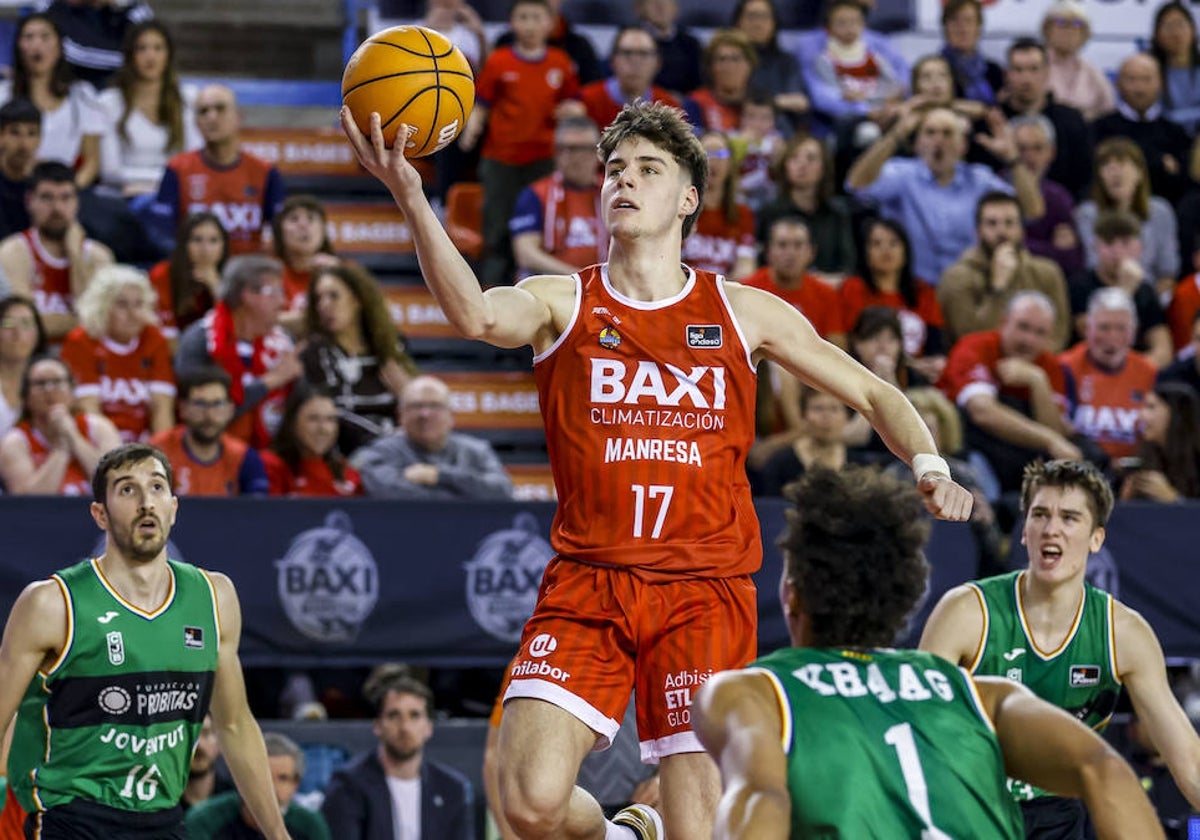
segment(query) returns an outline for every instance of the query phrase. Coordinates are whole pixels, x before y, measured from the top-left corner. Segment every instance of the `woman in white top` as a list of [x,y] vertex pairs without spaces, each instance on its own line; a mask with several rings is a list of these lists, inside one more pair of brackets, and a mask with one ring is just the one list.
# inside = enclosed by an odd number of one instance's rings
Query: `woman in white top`
[[43,13],[33,13],[22,19],[18,24],[14,41],[12,79],[0,83],[0,102],[19,97],[30,99],[42,114],[41,141],[37,155],[39,161],[59,161],[75,169],[77,186],[88,187],[97,179],[100,166],[100,139],[104,126],[103,114],[96,101],[96,94],[88,83],[73,81],[63,55],[61,33],[55,23]]
[[194,90],[181,88],[177,75],[173,41],[161,22],[150,20],[136,25],[128,32],[123,45],[124,62],[113,77],[110,87],[100,94],[99,101],[107,119],[101,145],[101,183],[128,198],[155,192],[169,158],[176,153],[199,148],[203,142],[196,127],[193,108]]
[[31,358],[44,355],[47,351],[45,330],[34,303],[27,298],[13,295],[0,300],[0,437],[15,425],[21,412],[20,385],[23,374]]

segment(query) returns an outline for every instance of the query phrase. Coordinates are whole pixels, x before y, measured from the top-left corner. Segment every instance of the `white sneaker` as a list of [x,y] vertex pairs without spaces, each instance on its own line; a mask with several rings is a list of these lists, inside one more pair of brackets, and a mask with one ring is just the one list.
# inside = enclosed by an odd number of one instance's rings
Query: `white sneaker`
[[665,834],[661,818],[655,809],[649,806],[641,804],[635,804],[624,808],[615,815],[612,821],[614,824],[631,828],[641,840],[664,840]]

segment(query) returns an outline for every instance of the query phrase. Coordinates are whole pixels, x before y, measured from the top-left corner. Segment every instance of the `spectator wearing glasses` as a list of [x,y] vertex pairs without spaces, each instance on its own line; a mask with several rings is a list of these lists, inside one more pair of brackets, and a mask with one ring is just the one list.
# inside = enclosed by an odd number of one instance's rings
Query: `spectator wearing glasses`
[[179,411],[182,422],[173,428],[154,436],[149,442],[167,454],[175,476],[175,495],[180,496],[220,496],[265,495],[269,489],[267,473],[258,452],[225,431],[234,414],[235,407],[229,395],[231,381],[228,373],[218,367],[209,366],[180,376],[178,382]]
[[10,296],[0,300],[0,437],[16,424],[21,411],[21,382],[30,359],[45,355],[47,351],[45,330],[33,301],[19,296]]
[[450,407],[450,390],[442,381],[430,376],[419,376],[408,383],[402,394],[399,407],[401,428],[394,434],[379,439],[354,453],[351,462],[360,474],[368,495],[378,498],[405,499],[507,499],[513,494],[511,481],[492,447],[484,440],[453,432],[454,419]]
[[[296,804],[293,800],[298,791],[305,768],[304,753],[297,744],[282,734],[267,732],[263,737],[275,793],[289,835],[295,840],[332,840],[329,829],[321,815]],[[237,790],[219,794],[189,810],[186,819],[187,836],[193,840],[240,840],[244,838],[261,837],[259,827]]]
[[231,376],[230,395],[237,408],[229,433],[261,449],[268,444],[277,427],[287,388],[304,372],[291,340],[277,323],[285,303],[281,264],[275,258],[258,255],[244,255],[230,260],[224,271],[217,304],[201,320],[194,323],[181,335],[175,357],[175,370],[180,375],[213,364],[221,366]]
[[73,380],[69,368],[60,360],[50,357],[31,360],[21,384],[22,413],[18,423],[0,442],[0,477],[7,492],[14,495],[56,495],[87,496],[91,491],[91,478],[102,455],[120,444],[120,436],[116,427],[106,417],[77,411],[73,407]]
[[[600,170],[596,147],[600,136],[595,124],[587,117],[569,117],[559,121],[555,131],[555,171],[526,187],[518,197],[509,226],[519,277],[541,274],[571,275],[582,268],[603,261],[607,252],[607,239],[600,213]],[[642,30],[630,30],[640,37],[649,38]]]
[[750,90],[750,79],[758,60],[754,45],[742,31],[735,29],[718,29],[712,36],[703,53],[703,63],[706,85],[690,92],[689,97],[700,109],[701,128],[709,131],[732,132],[739,128],[741,108]]
[[585,107],[589,118],[601,129],[609,125],[615,118],[623,106],[640,99],[681,107],[680,101],[668,91],[653,83],[662,63],[657,43],[652,35],[641,26],[626,26],[619,30],[614,39],[609,61],[613,74],[607,78],[588,83],[581,88],[579,96]]
[[738,200],[738,173],[733,160],[732,147],[729,137],[721,131],[708,131],[699,138],[708,156],[708,182],[703,197],[703,205],[691,234],[683,243],[682,260],[694,268],[716,272],[731,280],[740,280],[754,272],[756,259],[755,227],[753,210]]
[[1089,122],[1115,108],[1113,87],[1101,69],[1081,57],[1081,52],[1091,35],[1090,22],[1085,8],[1076,0],[1059,0],[1046,11],[1042,23],[1042,35],[1046,46],[1049,70],[1049,88],[1056,101],[1078,109]]

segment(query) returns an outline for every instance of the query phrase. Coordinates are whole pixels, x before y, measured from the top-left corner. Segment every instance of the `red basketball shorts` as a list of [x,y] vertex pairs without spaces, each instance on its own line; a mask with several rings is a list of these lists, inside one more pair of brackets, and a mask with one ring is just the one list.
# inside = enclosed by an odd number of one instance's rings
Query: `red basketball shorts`
[[750,577],[694,578],[648,582],[629,569],[591,566],[556,557],[546,568],[534,614],[526,624],[518,654],[509,667],[504,700],[535,697],[565,709],[597,733],[597,749],[607,748],[620,726],[632,689],[635,695],[642,761],[654,762],[666,755],[704,750],[691,729],[691,703],[697,689],[716,671],[744,667],[756,656],[757,606],[756,589]]

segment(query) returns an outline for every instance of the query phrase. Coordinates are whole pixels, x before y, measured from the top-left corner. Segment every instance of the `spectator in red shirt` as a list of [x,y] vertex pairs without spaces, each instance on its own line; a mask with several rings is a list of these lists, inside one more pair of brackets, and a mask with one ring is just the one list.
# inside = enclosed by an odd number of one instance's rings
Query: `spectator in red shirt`
[[690,92],[689,97],[700,109],[703,128],[710,131],[733,132],[739,128],[742,105],[749,91],[749,81],[757,65],[758,55],[753,43],[742,31],[735,29],[718,29],[712,36],[704,50],[702,59],[707,85]]
[[1124,288],[1104,287],[1092,293],[1087,310],[1086,339],[1060,355],[1059,360],[1067,371],[1072,423],[1075,431],[1092,439],[1112,460],[1132,456],[1137,446],[1137,426],[1143,401],[1154,386],[1157,370],[1151,359],[1131,349],[1137,330],[1137,313],[1132,298]]
[[117,426],[123,442],[141,441],[174,425],[175,386],[170,347],[158,328],[153,325],[155,294],[145,273],[129,266],[115,265],[101,268],[75,306],[81,322],[64,339],[61,356],[71,369],[76,382],[75,395],[79,409],[106,416]]
[[181,226],[175,248],[168,259],[156,264],[150,271],[149,277],[157,295],[157,313],[163,335],[173,342],[177,340],[180,332],[205,315],[213,306],[218,296],[221,274],[229,254],[228,235],[219,219],[210,212],[198,212],[189,216]]
[[335,254],[328,234],[326,211],[319,199],[311,195],[295,195],[285,200],[271,222],[273,254],[282,262],[285,299],[284,311],[280,318],[280,325],[295,337],[304,333],[304,320],[309,290],[314,270],[320,267],[338,265],[340,261]]
[[609,125],[624,105],[639,100],[661,102],[679,108],[681,103],[668,91],[653,84],[662,62],[657,43],[652,35],[639,25],[621,27],[614,38],[609,62],[613,73],[610,77],[585,84],[580,91],[580,98],[587,110],[588,115],[601,130]]
[[73,382],[69,368],[59,358],[43,357],[32,360],[21,383],[22,414],[19,423],[0,440],[0,478],[7,493],[15,495],[58,495],[87,496],[91,491],[90,480],[103,453],[121,444],[116,426],[102,416],[80,412],[73,408]]
[[351,467],[337,449],[338,429],[338,412],[333,397],[324,391],[302,384],[293,389],[285,405],[283,417],[269,452],[264,452],[264,461],[270,481],[270,495],[323,497],[332,496],[355,496],[363,494],[362,482],[357,471]]
[[1055,319],[1054,303],[1040,291],[1022,291],[1013,296],[999,330],[967,334],[952,347],[939,387],[952,399],[966,416],[968,446],[984,455],[994,471],[1002,493],[1018,493],[1025,464],[1039,456],[1076,460],[1083,456],[1079,448],[1069,440],[1072,432],[1065,416],[1067,405],[1065,376],[1061,366],[1049,350],[1052,344]]
[[754,272],[756,261],[755,227],[753,210],[738,200],[738,172],[734,165],[732,144],[724,132],[708,131],[700,138],[708,156],[708,183],[703,195],[703,205],[691,234],[683,241],[682,260],[689,265],[721,274],[731,280],[740,280]]
[[554,120],[571,115],[584,115],[587,111],[578,100],[579,80],[575,64],[564,50],[547,45],[556,14],[547,0],[515,0],[509,19],[515,40],[511,46],[498,47],[489,55],[476,81],[477,101],[459,141],[462,148],[469,151],[483,137],[478,173],[485,197],[482,228],[485,250],[479,276],[485,286],[512,283],[514,269],[508,227],[518,193],[532,182],[553,172]]
[[1193,324],[1200,311],[1200,273],[1194,273],[1178,283],[1173,293],[1166,315],[1172,338],[1173,348],[1177,354],[1184,350],[1192,342],[1193,332]]
[[608,235],[603,226],[600,209],[600,168],[596,151],[599,135],[596,125],[587,117],[568,117],[560,121],[555,132],[555,172],[535,181],[518,196],[509,226],[519,277],[546,274],[570,275],[582,268],[603,261],[607,253]]
[[178,387],[181,424],[152,438],[150,442],[166,454],[174,472],[176,496],[210,496],[266,495],[269,488],[267,475],[257,450],[225,432],[234,414],[235,406],[230,397],[230,375],[221,368],[209,365],[179,376]]
[[837,290],[808,271],[815,256],[808,224],[798,217],[783,217],[776,220],[769,229],[766,250],[767,265],[754,272],[743,281],[747,285],[768,291],[787,301],[808,318],[820,336],[842,348],[846,347],[846,331]]
[[839,288],[844,324],[853,324],[867,306],[885,306],[896,310],[902,326],[904,352],[911,357],[924,357],[918,365],[930,380],[936,380],[945,362],[945,351],[942,334],[943,317],[934,286],[912,274],[911,245],[904,227],[892,220],[879,218],[872,221],[866,229],[864,258],[859,276],[847,278]]

